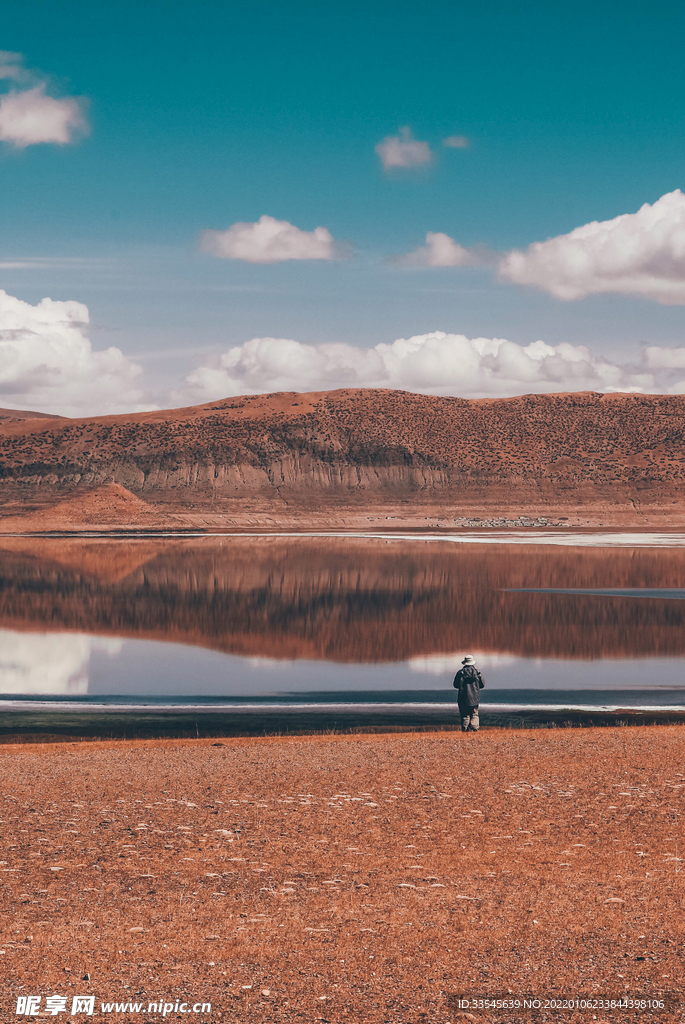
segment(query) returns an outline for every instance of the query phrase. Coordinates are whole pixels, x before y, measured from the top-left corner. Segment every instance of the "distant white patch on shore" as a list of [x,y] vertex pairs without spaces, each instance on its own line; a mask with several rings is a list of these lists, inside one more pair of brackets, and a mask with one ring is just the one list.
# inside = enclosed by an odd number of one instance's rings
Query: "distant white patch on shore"
[[[291,539],[319,537],[323,538],[383,540],[384,543],[409,542],[420,544],[444,543],[469,544],[522,545],[554,545],[578,547],[681,548],[685,547],[685,533],[649,533],[611,532],[594,529],[588,531],[561,529],[547,530],[533,529],[521,530],[484,528],[478,531],[427,533],[387,533],[352,531],[302,531],[297,533],[279,532],[278,537]],[[240,531],[227,531],[214,536],[241,536]],[[251,537],[271,538],[275,534],[254,532]],[[185,536],[168,531],[165,536]]]

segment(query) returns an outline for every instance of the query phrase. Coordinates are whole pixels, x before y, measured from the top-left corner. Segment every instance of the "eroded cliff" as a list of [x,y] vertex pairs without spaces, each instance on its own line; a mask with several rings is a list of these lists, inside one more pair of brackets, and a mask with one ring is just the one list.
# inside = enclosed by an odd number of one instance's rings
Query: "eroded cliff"
[[439,502],[473,508],[521,506],[562,509],[566,506],[680,506],[685,500],[685,397],[585,393],[470,401],[379,390],[346,390],[327,393],[246,396],[186,409],[78,420],[34,419],[0,421],[0,491],[6,506],[14,509],[52,503],[76,492],[115,482],[153,505],[214,509],[245,499],[317,508],[332,504],[364,505],[408,501],[418,505]]

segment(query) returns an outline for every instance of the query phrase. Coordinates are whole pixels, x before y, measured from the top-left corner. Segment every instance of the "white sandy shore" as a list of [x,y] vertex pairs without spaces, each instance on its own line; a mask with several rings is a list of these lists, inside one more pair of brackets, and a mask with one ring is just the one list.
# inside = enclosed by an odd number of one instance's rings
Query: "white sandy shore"
[[545,545],[581,547],[608,547],[685,548],[685,533],[650,532],[621,532],[541,530],[535,528],[498,530],[484,528],[478,531],[453,533],[396,533],[349,531],[301,531],[295,532],[267,531],[146,531],[142,530],[90,531],[46,531],[42,533],[6,533],[5,537],[36,537],[80,539],[124,540],[128,541],[175,538],[186,539],[242,538],[289,539],[363,539],[390,542],[477,544]]
[[[274,713],[333,712],[376,713],[383,710],[402,713],[429,712],[437,714],[453,711],[456,717],[458,712],[457,705],[445,702],[437,703],[407,702],[398,703],[388,702],[361,703],[357,702],[319,703],[224,704],[98,703],[68,701],[4,700],[0,702],[0,711],[73,711],[107,713],[127,712],[206,713]],[[495,703],[480,705],[481,714],[496,713],[513,713],[527,711],[604,711],[609,712],[628,711],[640,713],[659,711],[678,712],[685,711],[685,705],[621,705],[571,704],[524,704]]]

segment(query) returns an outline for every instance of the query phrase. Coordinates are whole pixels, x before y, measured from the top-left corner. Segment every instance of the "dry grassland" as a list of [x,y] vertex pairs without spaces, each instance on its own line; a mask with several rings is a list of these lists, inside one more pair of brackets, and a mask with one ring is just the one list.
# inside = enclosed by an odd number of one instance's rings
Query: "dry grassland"
[[[168,1014],[166,1019],[265,1021],[443,1022],[461,1020],[456,995],[667,997],[665,1011],[471,1011],[475,1020],[681,1021],[684,873],[677,858],[685,848],[681,811],[685,779],[685,728],[639,728],[327,737],[3,747],[1,751],[2,1020],[14,1020],[17,995],[95,994],[97,1001],[201,1000],[212,1004],[211,1017]],[[162,1018],[141,1012],[110,1019],[143,1021]]]

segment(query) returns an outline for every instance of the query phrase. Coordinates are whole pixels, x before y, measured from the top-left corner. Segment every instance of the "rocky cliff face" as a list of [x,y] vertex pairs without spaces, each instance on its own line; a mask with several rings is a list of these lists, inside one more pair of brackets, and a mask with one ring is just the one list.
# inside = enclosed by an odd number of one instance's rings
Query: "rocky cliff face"
[[440,495],[454,500],[502,506],[513,499],[560,506],[566,503],[681,503],[685,497],[685,396],[600,395],[592,393],[471,401],[378,390],[243,397],[187,409],[82,420],[54,419],[0,421],[0,494],[8,501],[53,501],[67,493],[110,483],[120,484],[149,503],[207,505],[248,497],[304,503],[398,501],[430,502]]

